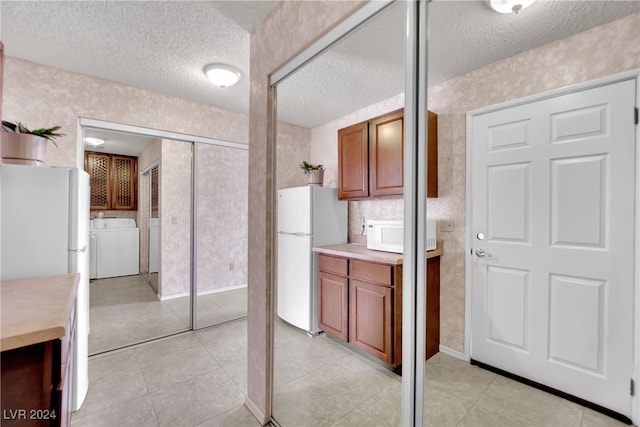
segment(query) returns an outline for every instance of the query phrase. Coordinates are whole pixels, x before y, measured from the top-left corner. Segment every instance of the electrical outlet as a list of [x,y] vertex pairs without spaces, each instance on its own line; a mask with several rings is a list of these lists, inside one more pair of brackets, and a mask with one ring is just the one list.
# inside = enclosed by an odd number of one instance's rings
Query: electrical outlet
[[453,232],[454,230],[454,221],[452,220],[441,220],[440,225],[440,231],[445,232]]
[[234,262],[230,262],[229,265],[229,270],[234,270],[235,266]]

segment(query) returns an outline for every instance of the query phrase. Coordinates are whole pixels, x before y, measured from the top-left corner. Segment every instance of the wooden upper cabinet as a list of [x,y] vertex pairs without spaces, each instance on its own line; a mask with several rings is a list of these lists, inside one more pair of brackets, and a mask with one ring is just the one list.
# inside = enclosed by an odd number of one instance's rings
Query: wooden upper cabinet
[[338,199],[353,199],[369,197],[369,147],[368,126],[368,122],[363,122],[351,126],[338,131]]
[[117,210],[136,210],[137,180],[137,159],[134,157],[114,155],[112,159],[113,181],[112,204],[112,209]]
[[[338,199],[356,200],[382,196],[398,196],[403,194],[404,161],[404,111],[401,109],[349,127],[338,130]],[[438,168],[437,115],[429,110],[427,123],[428,127],[428,156],[427,197],[438,197]]]
[[91,152],[85,152],[85,169],[90,177],[90,210],[137,210],[137,158],[133,157]]
[[110,178],[110,155],[99,153],[85,152],[85,171],[89,174],[90,196],[90,210],[109,210],[111,205]]
[[370,188],[370,196],[403,195],[403,148],[404,117],[403,109],[371,120],[369,124],[370,137],[369,142],[370,156],[369,160]]

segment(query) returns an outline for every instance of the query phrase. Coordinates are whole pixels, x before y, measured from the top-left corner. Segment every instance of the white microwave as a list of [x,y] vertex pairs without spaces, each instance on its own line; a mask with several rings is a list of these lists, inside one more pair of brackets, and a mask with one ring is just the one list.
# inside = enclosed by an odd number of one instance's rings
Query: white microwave
[[[399,253],[404,253],[404,235],[403,220],[367,220],[367,247],[368,249]],[[427,251],[436,250],[436,221],[431,219],[426,219],[426,240],[425,245]]]

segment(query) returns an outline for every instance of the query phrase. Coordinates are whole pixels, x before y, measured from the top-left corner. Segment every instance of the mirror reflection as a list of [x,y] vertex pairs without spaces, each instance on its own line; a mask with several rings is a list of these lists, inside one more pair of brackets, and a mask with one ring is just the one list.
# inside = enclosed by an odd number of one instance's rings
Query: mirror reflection
[[[89,353],[95,354],[187,330],[201,328],[245,317],[247,309],[247,232],[248,150],[229,146],[164,139],[151,136],[87,128],[84,134],[109,141],[103,147],[86,151],[86,163],[91,183],[91,303]],[[196,300],[192,304],[192,265],[195,270]],[[192,195],[195,202],[196,216],[192,215]],[[196,256],[192,259],[192,235]]]
[[[283,426],[330,424],[351,413],[358,425],[373,425],[380,419],[390,426],[400,423],[401,301],[402,254],[378,252],[367,249],[371,220],[402,220],[402,114],[404,75],[403,15],[405,4],[399,3],[389,8],[302,68],[278,84],[277,165],[278,202],[277,293],[273,417]],[[376,140],[392,159],[399,160],[399,176],[391,165],[378,164],[380,188],[387,187],[384,203],[369,196],[371,129],[378,132]],[[369,42],[376,32],[385,33],[385,42],[373,45]],[[324,173],[321,183],[312,174],[320,164]]]

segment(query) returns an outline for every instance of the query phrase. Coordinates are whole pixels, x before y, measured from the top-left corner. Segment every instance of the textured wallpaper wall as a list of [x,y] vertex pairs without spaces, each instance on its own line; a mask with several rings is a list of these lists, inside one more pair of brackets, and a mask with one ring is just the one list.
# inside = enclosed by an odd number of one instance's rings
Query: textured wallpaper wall
[[161,153],[159,210],[160,236],[160,270],[161,274],[158,287],[158,293],[163,298],[179,295],[188,295],[190,290],[191,248],[190,249],[191,235],[191,182],[192,178],[191,157],[192,144],[163,139],[161,147]]
[[[640,14],[635,14],[512,57],[429,88],[428,108],[438,114],[438,126],[439,198],[428,200],[427,206],[429,218],[452,220],[454,225],[453,232],[438,231],[438,238],[444,240],[444,254],[441,260],[441,344],[457,351],[464,351],[465,258],[466,214],[466,113],[471,110],[640,67]],[[403,93],[311,130],[311,160],[328,165],[325,181],[337,185],[337,130],[344,127],[402,107],[404,102]],[[349,203],[350,236],[359,234],[361,218],[403,218],[403,201],[399,198],[362,201]]]
[[101,79],[6,56],[4,72],[3,115],[4,120],[18,120],[34,127],[60,125],[65,136],[59,140],[59,148],[51,147],[47,150],[46,163],[58,166],[75,166],[77,151],[77,124],[80,117],[195,135],[236,142],[248,143],[248,115],[168,96]]
[[244,150],[198,143],[196,147],[196,199],[197,231],[196,235],[197,255],[197,284],[198,294],[247,284],[247,223],[248,201],[248,151]]

